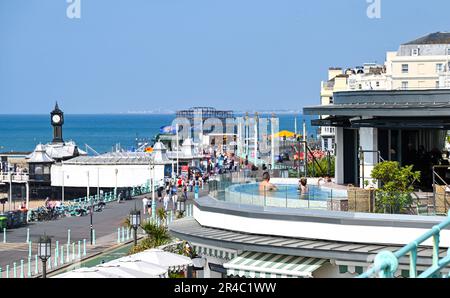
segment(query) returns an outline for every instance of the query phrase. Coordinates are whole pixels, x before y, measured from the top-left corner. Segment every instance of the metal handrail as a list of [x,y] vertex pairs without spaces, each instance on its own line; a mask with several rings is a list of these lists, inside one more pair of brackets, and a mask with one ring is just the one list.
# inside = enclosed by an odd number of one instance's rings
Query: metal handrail
[[[437,277],[440,270],[441,270],[450,264],[450,248],[446,257],[439,259],[439,251],[440,231],[450,226],[450,212],[448,213],[449,217],[444,221],[431,229],[418,238],[394,253],[390,251],[383,251],[377,254],[375,258],[373,267],[364,273],[358,276],[358,278],[369,278],[377,274],[381,278],[393,278],[398,268],[400,258],[408,254],[410,257],[410,263],[409,276],[412,278],[417,278]],[[419,275],[417,275],[417,249],[420,244],[429,239],[429,238],[433,238],[432,266],[430,267]]]

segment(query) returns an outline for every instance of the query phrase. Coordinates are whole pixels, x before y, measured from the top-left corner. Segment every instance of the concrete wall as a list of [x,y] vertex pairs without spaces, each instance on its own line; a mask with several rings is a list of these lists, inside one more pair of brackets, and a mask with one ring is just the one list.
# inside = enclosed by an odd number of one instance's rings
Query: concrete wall
[[[252,216],[250,208],[259,208],[257,206],[248,207],[244,209],[241,205],[242,212],[224,213],[222,209],[212,210],[202,210],[198,206],[194,206],[194,217],[200,225],[215,228],[260,235],[273,235],[287,237],[317,239],[347,242],[356,242],[360,243],[405,245],[422,235],[430,229],[430,227],[416,227],[413,222],[400,226],[395,224],[395,218],[400,218],[410,221],[414,219],[418,221],[425,217],[413,216],[392,216],[381,214],[367,214],[361,215],[368,219],[352,223],[351,220],[338,223],[328,223],[326,217],[320,218],[317,213],[326,211],[310,209],[306,209],[312,216],[311,221],[304,219],[294,220],[288,216],[280,217],[271,216],[268,206],[264,208],[264,217],[260,217]],[[441,230],[440,247],[450,247],[450,230]],[[342,213],[343,217],[349,215],[349,213],[341,212],[335,212],[336,216]],[[432,245],[432,240],[430,239],[424,242],[424,245]],[[292,213],[299,209],[292,209],[286,213]]]

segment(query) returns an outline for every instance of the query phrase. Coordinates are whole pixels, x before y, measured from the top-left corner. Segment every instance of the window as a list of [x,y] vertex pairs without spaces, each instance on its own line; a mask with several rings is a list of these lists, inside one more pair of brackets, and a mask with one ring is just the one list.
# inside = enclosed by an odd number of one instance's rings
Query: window
[[436,66],[436,72],[439,73],[443,71],[443,64],[441,63],[437,63]]
[[329,101],[331,105],[333,102],[333,97],[329,97]]
[[403,81],[402,84],[402,89],[404,90],[408,89],[408,82],[407,81]]
[[407,64],[402,64],[402,73],[408,73],[409,71],[409,65]]
[[447,55],[450,55],[450,48],[448,48],[447,51]]
[[440,82],[438,81],[436,81],[436,88],[440,88]]
[[412,56],[418,56],[419,54],[419,50],[417,47],[416,49],[412,49]]

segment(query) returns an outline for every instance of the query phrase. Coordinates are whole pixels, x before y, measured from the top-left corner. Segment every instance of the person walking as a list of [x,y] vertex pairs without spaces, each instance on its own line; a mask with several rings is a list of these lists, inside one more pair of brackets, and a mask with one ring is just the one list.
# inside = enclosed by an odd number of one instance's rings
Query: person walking
[[187,200],[188,196],[187,198],[187,187],[186,183],[183,187],[183,195],[185,200]]
[[189,191],[192,192],[193,190],[193,180],[189,180]]
[[167,192],[166,191],[163,201],[164,210],[167,211],[168,209],[169,202],[170,200],[169,193]]
[[178,197],[177,194],[177,187],[174,185],[172,189],[172,208],[173,206],[172,210],[176,210],[176,205]]
[[157,193],[158,201],[161,202],[162,200],[162,193],[164,189],[161,185],[159,188],[158,186]]
[[146,212],[146,211],[148,207],[148,200],[146,196],[144,196],[143,200],[142,198],[143,208],[143,213],[145,216]]

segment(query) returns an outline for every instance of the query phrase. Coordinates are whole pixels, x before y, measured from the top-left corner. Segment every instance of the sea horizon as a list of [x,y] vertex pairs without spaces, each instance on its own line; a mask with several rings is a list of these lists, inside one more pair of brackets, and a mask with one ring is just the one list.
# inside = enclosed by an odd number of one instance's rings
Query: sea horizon
[[[170,125],[175,118],[175,114],[134,114],[130,113],[114,114],[64,114],[65,120],[63,127],[63,141],[74,141],[83,151],[86,144],[100,153],[110,152],[116,144],[120,144],[123,149],[132,150],[136,148],[136,139],[146,139],[150,140],[159,133],[162,126]],[[50,114],[0,114],[0,137],[0,152],[32,152],[39,143],[45,144],[52,141],[52,127],[50,123]],[[308,135],[316,135],[317,129],[312,127],[309,120],[315,117],[292,114],[279,114],[279,129],[294,131],[294,118],[297,117],[297,130],[302,131],[302,120],[306,120]],[[259,115],[267,115],[263,113]]]

